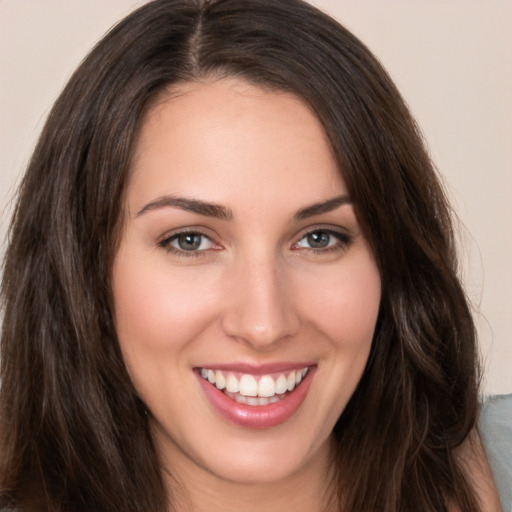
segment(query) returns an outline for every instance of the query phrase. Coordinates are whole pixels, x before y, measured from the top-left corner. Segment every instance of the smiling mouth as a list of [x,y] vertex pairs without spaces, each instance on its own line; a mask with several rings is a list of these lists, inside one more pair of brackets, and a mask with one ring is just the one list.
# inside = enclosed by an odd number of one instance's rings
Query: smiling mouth
[[258,376],[250,374],[217,370],[219,369],[200,368],[199,372],[202,378],[221,391],[229,398],[241,404],[252,406],[263,406],[273,404],[278,402],[289,395],[300,383],[308,373],[309,367],[304,368],[269,374]]

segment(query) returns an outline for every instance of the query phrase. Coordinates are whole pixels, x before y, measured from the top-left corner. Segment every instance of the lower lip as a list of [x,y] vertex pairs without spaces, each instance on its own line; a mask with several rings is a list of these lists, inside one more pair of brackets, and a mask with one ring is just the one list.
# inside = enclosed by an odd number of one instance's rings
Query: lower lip
[[231,422],[237,425],[248,428],[260,429],[272,427],[283,423],[289,419],[295,414],[306,397],[314,374],[314,368],[310,367],[306,375],[301,382],[293,391],[288,393],[284,398],[275,403],[261,406],[252,406],[239,403],[231,399],[213,385],[198,375],[199,382],[207,398],[219,414]]

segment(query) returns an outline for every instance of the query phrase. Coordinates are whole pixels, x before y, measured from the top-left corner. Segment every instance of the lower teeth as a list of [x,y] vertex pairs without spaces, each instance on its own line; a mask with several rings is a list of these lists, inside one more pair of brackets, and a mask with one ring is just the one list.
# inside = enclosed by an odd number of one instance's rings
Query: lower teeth
[[281,395],[275,395],[271,397],[247,397],[238,393],[232,393],[224,391],[225,395],[239,403],[248,405],[253,406],[261,406],[275,403],[279,401],[285,397],[285,394]]

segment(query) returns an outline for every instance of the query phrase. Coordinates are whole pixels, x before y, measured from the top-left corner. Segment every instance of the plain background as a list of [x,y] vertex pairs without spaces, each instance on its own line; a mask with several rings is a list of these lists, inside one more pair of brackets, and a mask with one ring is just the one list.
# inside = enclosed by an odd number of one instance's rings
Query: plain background
[[[512,393],[512,0],[319,0],[311,0],[314,4],[333,15],[366,43],[387,69],[403,94],[425,135],[433,158],[445,181],[449,196],[461,221],[461,261],[465,285],[475,310],[485,368],[485,393]],[[50,107],[72,72],[88,51],[113,23],[144,1],[133,0],[0,0],[0,232],[2,253],[15,190]]]

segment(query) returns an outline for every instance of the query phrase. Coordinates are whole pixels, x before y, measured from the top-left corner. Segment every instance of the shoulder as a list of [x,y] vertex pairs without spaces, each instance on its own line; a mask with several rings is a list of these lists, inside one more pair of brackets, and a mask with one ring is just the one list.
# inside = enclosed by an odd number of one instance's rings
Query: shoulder
[[479,424],[479,428],[483,445],[498,489],[503,509],[503,512],[512,512],[512,394],[496,396],[487,398],[482,407]]

